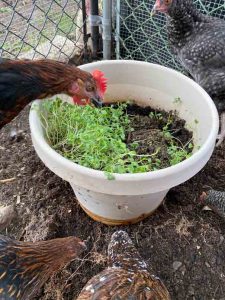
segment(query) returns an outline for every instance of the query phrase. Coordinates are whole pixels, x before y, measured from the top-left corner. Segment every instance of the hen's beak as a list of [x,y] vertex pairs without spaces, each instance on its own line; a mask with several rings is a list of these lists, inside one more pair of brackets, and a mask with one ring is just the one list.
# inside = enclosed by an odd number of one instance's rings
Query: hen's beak
[[96,107],[102,107],[103,101],[102,103],[102,98],[100,96],[97,96],[93,97],[90,99],[92,104]]

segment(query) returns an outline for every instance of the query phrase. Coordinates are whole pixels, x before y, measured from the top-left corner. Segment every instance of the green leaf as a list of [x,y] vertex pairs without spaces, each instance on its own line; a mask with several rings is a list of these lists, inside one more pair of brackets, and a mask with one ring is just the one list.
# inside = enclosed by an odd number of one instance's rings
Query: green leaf
[[116,179],[114,175],[111,173],[105,171],[104,173],[108,180],[115,180]]

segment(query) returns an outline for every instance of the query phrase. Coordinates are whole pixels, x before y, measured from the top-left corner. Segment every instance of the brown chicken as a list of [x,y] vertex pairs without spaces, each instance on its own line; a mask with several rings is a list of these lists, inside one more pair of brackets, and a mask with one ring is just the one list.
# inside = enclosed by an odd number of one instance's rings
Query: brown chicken
[[27,300],[31,299],[49,278],[51,276],[61,268],[78,256],[85,249],[85,245],[79,238],[73,237],[60,238],[47,241],[42,241],[33,243],[29,242],[22,242],[10,239],[10,238],[0,235],[0,300]]
[[41,99],[52,96],[56,94],[63,93],[67,94],[73,97],[74,102],[80,105],[87,104],[91,100],[95,106],[100,106],[106,87],[106,80],[102,72],[98,70],[96,70],[91,74],[76,67],[75,66],[47,59],[33,61],[27,60],[10,60],[0,58],[0,129],[6,124],[10,122],[28,103],[36,99]]
[[215,212],[223,218],[225,219],[225,192],[218,191],[214,190],[210,190],[207,192],[203,192],[201,196],[200,197],[200,202],[205,205],[212,209]]
[[112,235],[108,250],[108,268],[107,268],[99,274],[92,278],[83,289],[77,299],[78,300],[145,300],[170,300],[170,295],[166,288],[160,279],[149,273],[147,265],[140,256],[133,244],[127,233],[123,231],[117,231]]

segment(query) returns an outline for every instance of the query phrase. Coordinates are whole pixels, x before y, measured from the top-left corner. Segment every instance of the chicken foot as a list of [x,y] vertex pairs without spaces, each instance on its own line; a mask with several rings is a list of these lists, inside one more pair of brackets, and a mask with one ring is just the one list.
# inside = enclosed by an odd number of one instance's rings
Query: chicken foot
[[216,147],[220,146],[225,138],[225,112],[223,112],[221,113],[220,122],[220,132],[217,138],[218,142],[217,140]]

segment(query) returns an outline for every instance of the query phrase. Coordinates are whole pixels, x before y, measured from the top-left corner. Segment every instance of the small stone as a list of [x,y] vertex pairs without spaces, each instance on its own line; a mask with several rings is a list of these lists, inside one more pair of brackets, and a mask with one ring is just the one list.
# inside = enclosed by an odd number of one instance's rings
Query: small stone
[[202,210],[205,211],[211,211],[212,209],[210,207],[206,206],[204,206]]
[[24,136],[23,135],[23,131],[21,130],[12,129],[9,134],[9,137],[11,141],[15,141],[18,142],[22,140]]
[[183,277],[186,271],[186,269],[185,265],[181,265],[183,266],[180,268],[180,272],[182,273]]
[[210,264],[207,262],[205,262],[205,265],[209,268],[210,268]]
[[85,276],[82,280],[82,283],[85,283],[83,284],[87,283],[87,278]]
[[188,288],[188,294],[190,295],[194,295],[195,294],[195,290],[193,286],[191,284]]
[[0,231],[1,231],[7,228],[12,221],[13,219],[16,215],[16,211],[13,205],[8,205],[10,206],[0,207]]
[[21,203],[20,202],[20,195],[17,195],[16,205],[17,204]]
[[182,262],[178,261],[174,261],[173,263],[173,267],[174,271],[176,271],[182,266]]
[[14,129],[12,129],[9,134],[10,139],[12,140],[16,137],[17,133],[18,132]]
[[200,248],[200,246],[195,247],[197,248],[198,251]]

